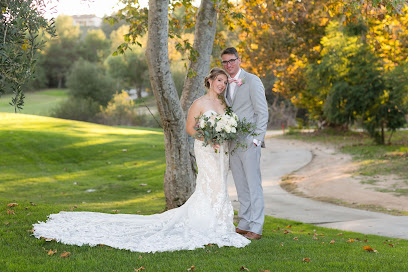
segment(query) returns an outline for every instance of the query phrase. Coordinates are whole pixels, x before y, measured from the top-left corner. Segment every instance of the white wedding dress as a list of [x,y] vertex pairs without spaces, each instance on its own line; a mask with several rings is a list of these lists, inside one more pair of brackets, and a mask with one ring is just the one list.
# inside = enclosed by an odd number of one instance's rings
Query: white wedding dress
[[[215,244],[219,246],[245,247],[251,241],[236,233],[233,223],[233,209],[227,193],[227,174],[229,166],[228,154],[224,154],[227,143],[222,146],[220,152],[216,153],[211,146],[204,147],[201,141],[196,140],[194,147],[198,169],[195,191],[184,205],[160,214],[148,215],[122,214],[111,214],[92,212],[62,212],[50,215],[47,221],[34,224],[34,236],[54,239],[59,242],[72,245],[88,245],[93,246],[101,244],[120,249],[124,249],[137,252],[157,252],[183,250],[191,250],[203,247],[208,244]],[[212,114],[211,110],[204,114]]]

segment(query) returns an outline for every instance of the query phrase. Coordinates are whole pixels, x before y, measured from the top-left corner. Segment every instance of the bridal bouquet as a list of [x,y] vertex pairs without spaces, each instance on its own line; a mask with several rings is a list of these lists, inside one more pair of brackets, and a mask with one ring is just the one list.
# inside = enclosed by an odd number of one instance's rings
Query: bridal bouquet
[[245,120],[240,121],[237,115],[232,111],[231,107],[227,107],[227,108],[224,114],[211,113],[210,117],[204,114],[200,115],[197,119],[197,124],[195,128],[197,132],[195,136],[198,139],[202,140],[204,146],[216,144],[220,145],[226,141],[233,140],[237,138],[238,134],[250,134],[254,136],[257,135],[253,132],[254,130],[254,125],[245,121]]

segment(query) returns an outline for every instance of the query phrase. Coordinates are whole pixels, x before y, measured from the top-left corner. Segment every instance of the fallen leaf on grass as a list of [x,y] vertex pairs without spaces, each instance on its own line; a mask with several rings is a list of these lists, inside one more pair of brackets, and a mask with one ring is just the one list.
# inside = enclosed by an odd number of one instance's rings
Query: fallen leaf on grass
[[214,247],[215,247],[215,245],[210,243],[205,246]]
[[298,241],[299,240],[298,237],[295,237],[292,239]]
[[290,225],[286,226],[286,228],[291,228],[292,226],[293,225]]
[[127,152],[127,149],[122,149],[122,152]]
[[354,239],[350,239],[352,238],[349,239],[345,242],[352,243],[354,242]]
[[374,249],[369,246],[364,246],[363,249],[368,252],[371,252],[378,253],[378,251]]
[[31,206],[36,206],[36,204],[32,202],[30,202]]
[[16,213],[12,210],[7,210],[7,214],[9,215],[13,215]]
[[17,206],[19,205],[16,203],[10,203],[6,206],[8,207],[12,207]]
[[44,239],[46,242],[55,241],[56,241],[56,239],[41,237],[40,238],[40,239]]
[[69,252],[65,252],[59,256],[62,258],[66,258],[70,257],[71,253]]
[[141,254],[139,257],[139,259],[142,259],[143,258]]
[[272,272],[269,270],[260,270],[260,272]]
[[303,258],[303,262],[311,262],[310,258],[306,257],[307,258]]
[[285,229],[283,233],[286,234],[290,233],[290,231],[286,230]]
[[336,234],[339,236],[340,236],[344,235],[341,233]]
[[195,270],[195,266],[194,265],[192,266],[191,267],[186,270],[188,271],[194,271]]
[[241,266],[240,270],[243,271],[249,271],[249,269],[243,266]]
[[139,272],[137,271],[145,270],[145,267],[141,266],[141,267],[137,269],[135,268],[134,267],[134,271]]
[[49,255],[47,256],[53,256],[56,252],[57,254],[57,250],[54,251],[50,249],[47,254]]
[[335,240],[331,240],[330,243],[330,244],[334,244],[335,242]]

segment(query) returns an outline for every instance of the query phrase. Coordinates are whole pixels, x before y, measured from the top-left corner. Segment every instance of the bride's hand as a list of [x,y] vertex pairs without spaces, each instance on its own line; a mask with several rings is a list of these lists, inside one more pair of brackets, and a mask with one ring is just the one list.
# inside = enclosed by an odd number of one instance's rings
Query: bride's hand
[[213,144],[212,147],[216,150],[218,150],[220,148],[220,144]]

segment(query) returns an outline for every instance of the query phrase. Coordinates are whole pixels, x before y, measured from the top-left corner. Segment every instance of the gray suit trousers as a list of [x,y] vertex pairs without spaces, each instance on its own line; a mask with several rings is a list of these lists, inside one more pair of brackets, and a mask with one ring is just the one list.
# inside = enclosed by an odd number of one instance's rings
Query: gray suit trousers
[[264,221],[264,202],[260,166],[261,147],[250,144],[247,149],[243,148],[237,148],[230,156],[230,165],[238,196],[238,200],[240,204],[240,207],[238,215],[240,219],[239,223],[237,227],[240,229],[253,232],[261,235]]

